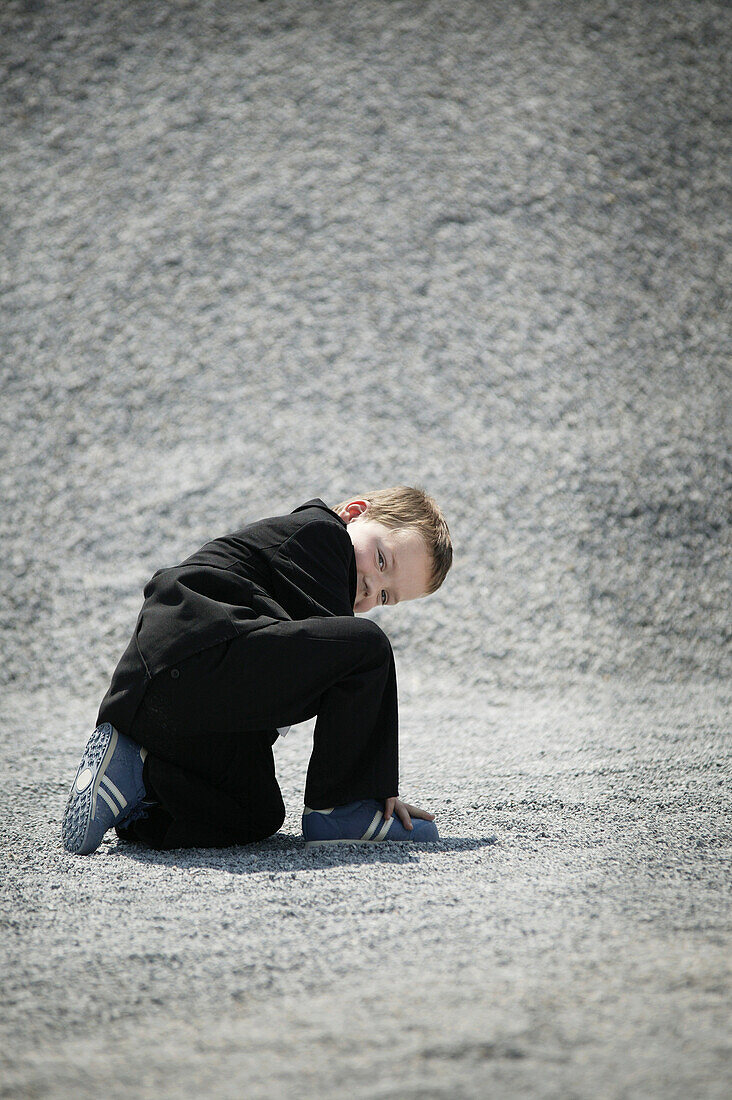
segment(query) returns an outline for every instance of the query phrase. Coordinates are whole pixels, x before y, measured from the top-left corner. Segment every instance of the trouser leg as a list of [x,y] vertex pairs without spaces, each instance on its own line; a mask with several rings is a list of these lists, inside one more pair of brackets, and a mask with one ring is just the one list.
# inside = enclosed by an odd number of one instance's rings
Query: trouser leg
[[[185,847],[215,847],[256,842],[278,831],[284,819],[285,809],[275,771],[272,743],[276,735],[268,731],[253,731],[242,737],[220,732],[195,734],[195,724],[170,695],[170,669],[153,678],[129,731],[131,738],[149,749],[142,774],[149,796],[158,800],[146,818],[136,821],[119,835],[142,841],[157,849]],[[183,662],[177,672],[188,677],[189,687],[216,659],[222,647],[215,647]]]
[[[271,822],[284,812],[273,771],[263,784],[277,727],[298,723],[318,714],[305,792],[306,804],[317,810],[361,798],[384,799],[398,793],[398,723],[396,672],[389,638],[374,621],[343,616],[291,621],[271,620],[259,629],[191,657],[154,678],[129,733],[149,750],[148,775],[158,795],[178,821],[193,817],[196,804],[212,825],[233,823],[247,835],[262,816]],[[224,789],[238,806],[254,808],[235,813],[216,797]],[[189,785],[180,778],[180,771],[193,778]]]
[[[133,823],[127,830],[121,830],[120,835],[139,840],[157,849],[230,846],[262,840],[276,832],[284,822],[285,808],[275,776],[273,755],[267,739],[254,745],[247,754],[239,753],[229,774],[227,786],[214,783],[207,777],[187,770],[148,753],[144,771],[144,780],[149,794],[159,800],[146,817]],[[136,731],[144,733],[144,723]]]
[[[215,702],[207,719],[202,712],[197,720],[208,722],[209,728],[238,730],[243,736],[248,730],[270,729],[300,722],[317,714],[313,750],[309,765],[305,793],[306,805],[319,809],[361,798],[385,799],[398,793],[398,714],[396,672],[392,648],[386,633],[372,620],[342,616],[290,621],[274,621],[231,642],[208,682],[209,698]],[[187,697],[186,702],[200,710],[201,703]]]

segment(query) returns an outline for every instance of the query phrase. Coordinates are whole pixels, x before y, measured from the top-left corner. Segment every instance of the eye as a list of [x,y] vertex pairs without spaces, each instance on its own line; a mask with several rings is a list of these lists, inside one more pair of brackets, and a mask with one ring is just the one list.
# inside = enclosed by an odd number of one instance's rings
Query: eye
[[380,551],[378,551],[379,563],[383,563],[382,568],[385,566],[385,560],[382,555]]
[[381,594],[383,598],[382,601],[382,605],[386,604],[388,598],[386,593],[385,590],[382,590]]

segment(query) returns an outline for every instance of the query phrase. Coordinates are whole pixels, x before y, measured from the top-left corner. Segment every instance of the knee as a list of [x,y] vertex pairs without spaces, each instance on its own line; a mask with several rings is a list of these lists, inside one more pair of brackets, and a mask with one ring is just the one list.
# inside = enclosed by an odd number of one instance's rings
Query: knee
[[383,660],[390,659],[392,650],[391,643],[386,633],[374,620],[365,618],[354,619],[355,634],[363,643],[368,652]]
[[275,833],[282,827],[286,816],[284,804],[281,799],[278,807],[273,806],[268,818],[267,825],[270,831],[268,835]]
[[256,818],[256,823],[251,824],[248,832],[248,842],[263,840],[278,832],[285,820],[285,810],[284,803],[280,800],[279,805],[268,806],[265,810],[260,810]]

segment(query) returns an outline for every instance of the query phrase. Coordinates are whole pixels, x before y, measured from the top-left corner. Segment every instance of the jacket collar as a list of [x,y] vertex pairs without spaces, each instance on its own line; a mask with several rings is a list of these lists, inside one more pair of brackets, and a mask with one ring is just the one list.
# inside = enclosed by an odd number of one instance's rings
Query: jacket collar
[[[358,579],[355,553],[351,543],[351,552],[349,564],[349,576],[350,606],[353,607],[357,595]],[[309,508],[316,507],[324,510],[337,519],[342,525],[344,529],[347,528],[347,524],[333,509],[329,508],[321,498],[313,498],[294,509],[291,514]]]
[[311,507],[318,507],[325,510],[338,519],[341,524],[345,527],[348,525],[345,522],[333,509],[329,508],[321,498],[313,498],[292,510],[292,514]]

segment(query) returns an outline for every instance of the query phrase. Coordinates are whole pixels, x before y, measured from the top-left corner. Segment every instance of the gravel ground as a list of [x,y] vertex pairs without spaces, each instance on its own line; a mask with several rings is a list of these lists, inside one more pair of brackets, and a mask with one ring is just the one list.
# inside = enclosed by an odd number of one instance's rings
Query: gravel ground
[[[732,1090],[730,1030],[730,331],[728,7],[721,2],[466,2],[138,2],[6,0],[0,13],[1,452],[0,757],[3,779],[0,975],[0,1097],[353,1097],[726,1098]],[[319,496],[332,505],[352,493],[399,483],[423,485],[443,506],[455,541],[455,567],[431,598],[374,614],[394,643],[400,692],[402,795],[435,810],[444,841],[435,847],[304,852],[298,824],[313,722],[298,725],[275,750],[288,816],[280,834],[259,846],[160,854],[109,839],[87,860],[66,855],[58,834],[68,786],[113,668],[133,628],[146,579],[216,535]]]

